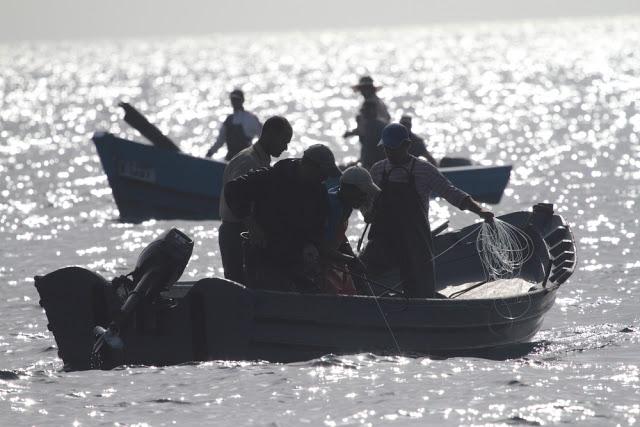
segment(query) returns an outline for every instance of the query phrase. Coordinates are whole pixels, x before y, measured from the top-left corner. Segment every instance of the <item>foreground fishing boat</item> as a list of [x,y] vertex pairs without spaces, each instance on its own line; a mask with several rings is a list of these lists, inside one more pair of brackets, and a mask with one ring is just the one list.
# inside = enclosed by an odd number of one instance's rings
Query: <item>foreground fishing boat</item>
[[[203,158],[194,157],[179,151],[167,149],[118,138],[111,134],[99,132],[94,135],[93,139],[122,220],[135,222],[150,218],[163,219],[219,219],[218,207],[225,163]],[[440,169],[443,173],[455,185],[468,193],[478,201],[489,203],[498,203],[509,181],[511,166],[461,166]]]
[[[525,232],[531,254],[525,264],[513,276],[527,285],[519,293],[491,298],[408,299],[401,296],[346,296],[306,294],[256,290],[219,278],[207,278],[194,282],[175,282],[187,264],[193,242],[175,228],[147,247],[141,255],[131,278],[119,277],[110,282],[90,271],[77,267],[64,268],[36,278],[35,282],[61,357],[68,369],[108,368],[121,364],[165,365],[215,359],[289,361],[306,360],[323,355],[368,352],[437,355],[480,354],[484,351],[526,342],[540,329],[544,315],[554,304],[557,290],[572,274],[576,264],[575,245],[571,231],[561,216],[555,214],[551,205],[539,204],[530,212],[515,212],[500,218]],[[479,228],[477,224],[435,237],[437,284],[437,289],[466,288],[471,284],[486,280],[475,242]]]

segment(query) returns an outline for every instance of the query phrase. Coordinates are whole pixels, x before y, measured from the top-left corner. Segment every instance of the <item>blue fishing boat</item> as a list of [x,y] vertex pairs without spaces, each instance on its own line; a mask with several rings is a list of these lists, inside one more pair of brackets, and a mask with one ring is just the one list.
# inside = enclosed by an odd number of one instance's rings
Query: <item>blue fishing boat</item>
[[[105,132],[98,132],[92,138],[111,187],[114,199],[119,210],[121,220],[135,222],[151,218],[162,219],[195,219],[199,220],[219,218],[219,202],[222,186],[222,179],[225,163],[209,159],[191,156],[177,150],[126,140]],[[499,202],[510,177],[511,166],[472,166],[441,168],[442,173],[455,185],[468,193],[478,201],[495,204]]]

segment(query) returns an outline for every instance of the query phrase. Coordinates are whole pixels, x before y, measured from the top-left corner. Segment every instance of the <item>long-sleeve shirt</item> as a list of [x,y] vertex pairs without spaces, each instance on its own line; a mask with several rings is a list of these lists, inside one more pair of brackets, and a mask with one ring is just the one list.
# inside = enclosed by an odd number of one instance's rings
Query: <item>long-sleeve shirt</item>
[[370,171],[373,179],[377,185],[381,185],[384,171],[389,171],[388,180],[394,182],[408,182],[408,171],[410,170],[412,160],[415,159],[415,165],[413,171],[416,189],[420,197],[422,197],[425,207],[429,206],[429,199],[432,192],[443,198],[454,206],[462,210],[467,209],[469,205],[470,196],[465,192],[456,187],[443,175],[439,171],[434,165],[423,159],[411,156],[405,164],[397,166],[391,164],[388,159],[380,161],[373,165]]
[[[239,111],[235,111],[232,115],[231,123],[235,125],[241,125],[245,135],[250,141],[259,136],[262,130],[262,125],[257,117],[253,114],[244,110]],[[227,132],[225,124],[223,122],[220,127],[219,133],[216,141],[209,151],[211,153],[215,153],[223,146],[227,139]]]
[[[375,102],[376,106],[377,118],[381,120],[386,123],[388,123],[392,120],[386,106],[382,100],[378,96],[374,94],[365,100],[365,102],[371,100]],[[363,106],[362,106],[356,119],[358,122],[362,116],[362,112]]]
[[308,243],[321,244],[323,241],[328,208],[326,188],[320,183],[309,184],[300,181],[298,170],[300,159],[286,159],[278,162],[271,168],[265,168],[253,171],[227,183],[225,187],[225,197],[229,207],[236,217],[243,218],[251,215],[266,234],[267,247],[264,253],[275,265],[300,262],[303,248]]
[[226,202],[224,192],[224,186],[229,182],[253,170],[270,166],[270,156],[262,148],[258,143],[254,145],[241,151],[226,165],[223,175],[223,188],[220,197],[219,209],[222,220],[228,222],[241,222],[233,213]]

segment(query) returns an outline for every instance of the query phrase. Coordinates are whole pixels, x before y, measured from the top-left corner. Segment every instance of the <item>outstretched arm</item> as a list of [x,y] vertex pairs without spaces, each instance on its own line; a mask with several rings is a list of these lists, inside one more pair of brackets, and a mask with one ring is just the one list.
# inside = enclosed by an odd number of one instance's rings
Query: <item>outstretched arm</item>
[[487,222],[492,222],[494,218],[494,213],[491,211],[483,207],[478,203],[470,196],[465,200],[462,210],[468,210],[476,214],[480,217]]
[[218,151],[226,141],[226,127],[223,123],[219,131],[218,137],[216,141],[212,147],[207,151],[206,156],[206,157],[210,157]]

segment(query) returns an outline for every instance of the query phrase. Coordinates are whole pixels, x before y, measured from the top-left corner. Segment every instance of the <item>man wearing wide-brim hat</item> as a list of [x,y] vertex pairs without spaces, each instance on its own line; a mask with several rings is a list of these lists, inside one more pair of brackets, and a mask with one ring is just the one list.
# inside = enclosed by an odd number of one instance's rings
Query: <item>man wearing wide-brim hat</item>
[[[382,100],[378,97],[377,92],[381,87],[375,85],[372,77],[368,76],[362,76],[357,84],[352,86],[353,90],[357,92],[360,92],[364,99],[363,104],[367,101],[376,103],[377,118],[388,124],[390,121],[390,116],[386,106]],[[354,136],[359,135],[358,128],[345,132],[344,137]],[[362,111],[363,107],[361,107],[356,120],[359,127],[362,120]]]

